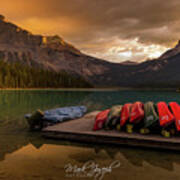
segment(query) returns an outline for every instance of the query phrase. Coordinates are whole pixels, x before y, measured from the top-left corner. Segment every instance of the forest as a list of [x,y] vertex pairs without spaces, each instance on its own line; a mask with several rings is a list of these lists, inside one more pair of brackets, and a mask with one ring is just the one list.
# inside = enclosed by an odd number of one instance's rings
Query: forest
[[0,63],[0,88],[83,88],[88,87],[86,88],[92,87],[92,85],[81,77],[76,77],[69,74],[65,72],[60,72],[58,73],[47,70],[45,70],[41,68],[32,67],[18,63],[9,63],[1,60]]

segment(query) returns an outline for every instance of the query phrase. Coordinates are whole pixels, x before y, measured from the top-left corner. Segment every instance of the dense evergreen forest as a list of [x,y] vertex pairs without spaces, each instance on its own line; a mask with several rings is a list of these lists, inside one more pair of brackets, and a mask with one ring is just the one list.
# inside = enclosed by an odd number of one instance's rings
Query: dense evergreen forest
[[0,63],[0,88],[71,88],[69,87],[75,88],[88,87],[92,87],[89,83],[82,78],[80,77],[75,77],[66,73],[67,72],[62,72],[58,73],[33,67],[26,66],[19,63],[8,63],[1,60]]

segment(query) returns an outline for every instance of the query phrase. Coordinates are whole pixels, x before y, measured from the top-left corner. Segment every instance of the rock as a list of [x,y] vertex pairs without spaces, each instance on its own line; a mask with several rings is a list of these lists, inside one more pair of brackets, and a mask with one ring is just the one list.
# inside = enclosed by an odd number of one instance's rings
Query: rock
[[32,115],[28,117],[28,115],[26,118],[30,128],[30,130],[41,130],[43,127],[43,119],[44,113],[40,110],[36,110],[38,111],[35,111]]

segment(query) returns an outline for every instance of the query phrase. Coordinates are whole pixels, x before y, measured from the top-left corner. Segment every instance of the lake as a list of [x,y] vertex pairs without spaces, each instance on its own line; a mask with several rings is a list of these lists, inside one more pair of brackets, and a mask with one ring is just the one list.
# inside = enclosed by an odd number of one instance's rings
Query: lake
[[[62,90],[21,90],[17,91],[9,90],[2,90],[0,93],[0,179],[17,180],[45,179],[60,180],[67,179],[71,180],[78,179],[108,179],[117,180],[122,179],[135,180],[144,179],[142,180],[158,179],[171,180],[176,179],[180,179],[180,154],[176,152],[145,150],[133,148],[117,147],[72,143],[65,141],[58,141],[43,139],[39,133],[32,133],[28,131],[28,127],[23,117],[24,114],[32,112],[38,109],[44,110],[59,107],[75,105],[86,105],[89,111],[105,109],[114,105],[129,102],[140,101],[145,102],[150,100],[155,102],[162,101],[162,100],[167,102],[174,101],[180,102],[180,93],[168,91],[143,91],[123,90],[119,91],[107,90],[109,91],[84,90],[78,91],[74,90],[70,91]],[[83,166],[87,165],[87,163],[94,164],[99,167],[100,171],[104,167],[107,171],[99,173],[81,172]],[[110,172],[108,169],[114,163],[119,163],[117,167],[112,168]],[[76,170],[73,174],[72,170]]]

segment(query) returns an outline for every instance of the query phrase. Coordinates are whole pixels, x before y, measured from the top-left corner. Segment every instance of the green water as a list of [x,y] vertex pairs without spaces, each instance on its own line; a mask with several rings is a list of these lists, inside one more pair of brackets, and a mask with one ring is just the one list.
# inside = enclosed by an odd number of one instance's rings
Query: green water
[[122,179],[130,179],[134,180],[139,179],[147,180],[154,179],[180,179],[180,154],[176,152],[158,151],[146,150],[130,148],[89,145],[43,139],[39,133],[32,133],[28,132],[28,127],[23,117],[24,114],[31,112],[39,108],[43,110],[59,107],[74,105],[86,105],[89,111],[104,109],[116,104],[122,104],[127,102],[142,101],[144,102],[149,100],[157,102],[162,100],[167,102],[172,101],[176,101],[180,103],[180,93],[165,91],[108,91],[84,91],[46,90],[35,90],[29,91],[0,91],[0,179],[16,180],[43,179],[55,179],[59,180],[64,179],[94,179],[94,176],[92,177],[81,176],[77,173],[70,176],[65,171],[64,167],[69,163],[80,167],[91,160],[95,162],[101,167],[108,166],[116,160],[120,163],[119,167],[113,169],[112,172],[105,174],[102,179],[112,179],[117,180]]

